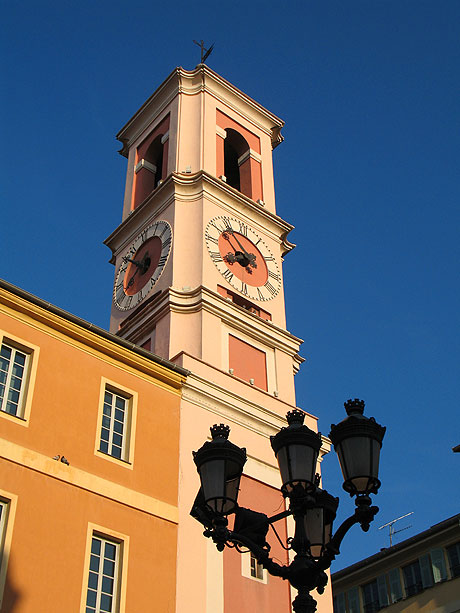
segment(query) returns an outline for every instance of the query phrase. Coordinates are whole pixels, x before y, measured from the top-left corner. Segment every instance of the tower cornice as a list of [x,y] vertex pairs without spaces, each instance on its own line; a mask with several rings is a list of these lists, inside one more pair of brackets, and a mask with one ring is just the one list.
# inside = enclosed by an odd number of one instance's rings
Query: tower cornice
[[181,67],[175,68],[171,73],[117,134],[117,139],[124,144],[120,153],[127,158],[129,147],[138,138],[151,122],[155,120],[178,94],[195,95],[204,92],[223,102],[239,114],[244,111],[246,119],[270,136],[273,149],[283,141],[281,130],[285,122],[279,118],[221,76],[204,64],[200,64],[195,69],[188,71]]
[[[188,290],[180,290],[170,287],[161,292],[148,306],[145,310],[141,310],[124,324],[119,333],[132,342],[138,342],[146,329],[150,329],[170,311],[180,313],[191,313],[203,310],[218,316],[222,321],[257,341],[262,342],[269,347],[280,350],[291,356],[296,363],[300,365],[304,360],[298,353],[302,340],[286,330],[269,321],[265,320],[236,304],[228,301],[219,294],[203,286],[201,286]],[[136,336],[131,336],[134,331]]]
[[282,257],[296,246],[287,240],[287,235],[295,227],[277,215],[269,211],[262,205],[254,201],[226,183],[202,170],[193,174],[172,172],[160,186],[149,195],[109,236],[104,242],[112,251],[113,255],[129,241],[133,234],[151,220],[153,215],[157,217],[175,201],[180,202],[194,202],[200,198],[206,198],[218,204],[229,214],[244,215],[254,224],[258,225],[261,230],[265,232],[269,231],[273,237],[280,242]]

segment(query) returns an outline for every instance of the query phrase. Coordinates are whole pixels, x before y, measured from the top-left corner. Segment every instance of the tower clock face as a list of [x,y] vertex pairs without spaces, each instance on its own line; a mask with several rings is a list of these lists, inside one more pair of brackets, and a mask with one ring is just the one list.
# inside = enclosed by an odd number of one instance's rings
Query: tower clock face
[[277,262],[265,243],[248,225],[234,218],[223,216],[212,218],[206,227],[205,238],[208,252],[216,267],[229,284],[251,300],[267,301],[276,296],[281,288],[281,277]]
[[115,279],[113,299],[116,306],[121,310],[125,311],[133,308],[141,303],[158,281],[167,263],[171,248],[172,238],[171,226],[165,221],[157,221],[144,229],[142,233],[137,236],[124,256]]

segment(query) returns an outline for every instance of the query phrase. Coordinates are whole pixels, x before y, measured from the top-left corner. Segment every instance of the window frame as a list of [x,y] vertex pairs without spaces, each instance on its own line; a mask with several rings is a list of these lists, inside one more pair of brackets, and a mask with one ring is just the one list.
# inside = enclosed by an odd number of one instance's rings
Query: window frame
[[28,427],[29,423],[33,396],[37,372],[37,368],[40,350],[39,347],[23,339],[2,330],[0,330],[0,348],[4,345],[16,351],[18,351],[26,355],[26,359],[18,406],[18,413],[14,415],[3,410],[0,410],[1,417],[19,425]]
[[88,523],[82,584],[82,588],[80,608],[80,613],[86,613],[86,605],[88,589],[91,555],[91,550],[93,538],[98,538],[111,543],[117,546],[118,561],[117,562],[116,595],[114,598],[115,607],[112,606],[112,613],[125,613],[126,607],[126,598],[127,578],[129,554],[129,536],[99,525]]
[[[361,589],[363,609],[364,613],[374,613],[381,610],[382,606],[380,600],[380,592],[378,584],[377,577],[360,586]],[[368,602],[367,594],[366,593],[368,587],[372,594],[369,594],[370,598]]]
[[[104,377],[101,377],[95,445],[94,452],[96,456],[100,457],[124,467],[133,469],[136,426],[137,418],[138,393],[133,390],[119,384]],[[122,443],[122,457],[119,458],[109,452],[101,451],[101,437],[103,426],[104,409],[105,395],[106,391],[119,396],[126,400],[124,429]],[[113,418],[112,416],[110,432],[113,433]]]
[[[456,579],[454,578],[460,577],[460,541],[445,546],[445,550],[447,555],[449,573],[451,579]],[[455,547],[455,552],[457,557],[458,563],[455,565],[453,562],[453,557],[451,554],[451,550],[454,550]],[[454,569],[458,569],[457,573],[454,573]]]
[[[422,576],[422,571],[419,558],[418,558],[407,564],[401,567],[402,572],[403,576],[405,596],[408,598],[415,596],[420,593],[424,591],[423,581]],[[420,581],[413,581],[409,586],[407,581],[406,568],[407,570],[407,575],[409,571],[409,568],[413,579],[417,579],[415,569],[418,568],[418,572],[420,576]],[[410,588],[414,588],[417,590],[414,591]]]
[[17,505],[17,495],[0,489],[0,499],[5,513],[2,512],[2,518],[0,524],[0,609],[2,608],[5,585],[11,548],[11,544],[13,533],[13,529]]
[[252,574],[252,568],[251,559],[256,557],[249,551],[241,555],[241,572],[242,576],[256,582],[263,584],[268,584],[268,574],[267,570],[262,567],[262,577],[257,577]]

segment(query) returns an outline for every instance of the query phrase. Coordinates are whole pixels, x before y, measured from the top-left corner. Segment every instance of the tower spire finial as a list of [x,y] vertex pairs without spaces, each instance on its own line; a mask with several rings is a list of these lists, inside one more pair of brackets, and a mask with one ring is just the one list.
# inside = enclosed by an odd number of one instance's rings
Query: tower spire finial
[[199,42],[195,40],[193,40],[193,41],[196,45],[200,47],[201,51],[201,59],[200,63],[203,64],[212,52],[214,47],[214,42],[207,50],[204,46],[204,41],[202,40]]

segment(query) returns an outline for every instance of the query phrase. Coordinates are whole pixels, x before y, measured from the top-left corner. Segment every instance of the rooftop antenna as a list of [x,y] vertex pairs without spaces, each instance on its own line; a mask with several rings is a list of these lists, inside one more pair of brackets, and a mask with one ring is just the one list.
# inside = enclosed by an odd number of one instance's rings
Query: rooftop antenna
[[389,528],[389,532],[390,548],[392,545],[392,539],[393,535],[400,532],[410,528],[412,525],[407,526],[399,530],[395,530],[394,528],[394,524],[398,521],[404,518],[413,514],[415,512],[411,512],[392,520],[389,522],[383,525],[378,528],[379,530],[384,528],[388,526]]
[[206,60],[212,52],[214,47],[214,42],[207,50],[204,46],[204,41],[202,40],[199,42],[195,40],[193,40],[194,43],[201,48],[201,59],[200,64],[204,64]]

